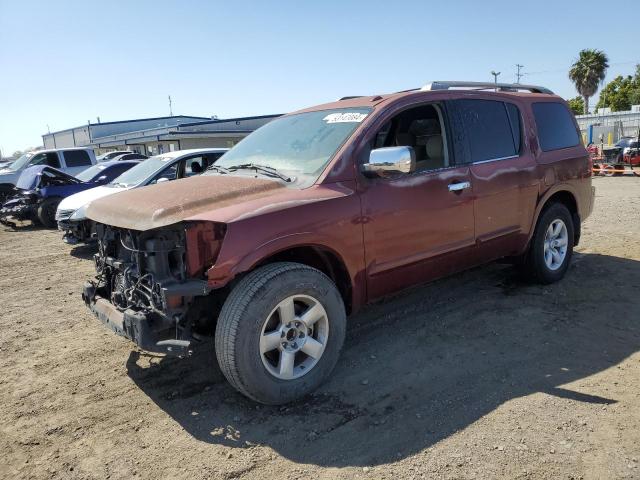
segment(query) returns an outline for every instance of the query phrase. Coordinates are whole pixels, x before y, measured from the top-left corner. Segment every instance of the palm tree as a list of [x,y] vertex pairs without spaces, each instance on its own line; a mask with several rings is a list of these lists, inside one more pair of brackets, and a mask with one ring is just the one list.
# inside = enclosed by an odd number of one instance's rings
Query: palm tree
[[584,113],[589,114],[589,108],[588,99],[595,94],[599,86],[604,80],[607,68],[609,67],[607,55],[603,51],[592,49],[584,49],[579,52],[579,57],[574,63],[569,71],[569,78],[574,84],[578,93],[584,98]]

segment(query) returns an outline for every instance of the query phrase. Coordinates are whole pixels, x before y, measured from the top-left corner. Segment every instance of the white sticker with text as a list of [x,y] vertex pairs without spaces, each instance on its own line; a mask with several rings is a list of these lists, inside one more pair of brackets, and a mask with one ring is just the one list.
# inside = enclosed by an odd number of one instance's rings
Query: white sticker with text
[[331,113],[322,119],[327,123],[358,123],[362,122],[367,115],[366,113],[352,112],[344,112],[342,113]]

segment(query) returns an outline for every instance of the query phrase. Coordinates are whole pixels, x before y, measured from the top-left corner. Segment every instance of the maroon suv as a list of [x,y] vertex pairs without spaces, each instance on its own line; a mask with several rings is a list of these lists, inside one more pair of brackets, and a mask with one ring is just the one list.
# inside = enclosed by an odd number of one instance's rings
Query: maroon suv
[[594,195],[588,158],[575,121],[565,102],[544,88],[524,85],[435,82],[420,89],[385,95],[350,97],[283,116],[254,132],[226,154],[202,176],[124,192],[92,203],[86,214],[98,223],[99,252],[95,257],[97,278],[84,286],[83,299],[104,323],[146,350],[185,355],[205,337],[214,335],[217,359],[224,374],[237,390],[261,403],[278,404],[296,399],[315,389],[335,367],[345,335],[346,317],[367,303],[404,288],[502,258],[512,259],[527,276],[546,284],[563,278],[580,235],[580,223],[591,213]]

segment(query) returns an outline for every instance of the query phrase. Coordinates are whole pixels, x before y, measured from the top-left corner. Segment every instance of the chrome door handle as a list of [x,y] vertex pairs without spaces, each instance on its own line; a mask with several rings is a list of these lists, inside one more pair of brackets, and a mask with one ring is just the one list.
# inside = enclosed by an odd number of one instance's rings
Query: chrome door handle
[[463,190],[471,187],[471,183],[467,181],[463,182],[461,182],[449,184],[448,187],[449,191],[454,192],[462,191]]

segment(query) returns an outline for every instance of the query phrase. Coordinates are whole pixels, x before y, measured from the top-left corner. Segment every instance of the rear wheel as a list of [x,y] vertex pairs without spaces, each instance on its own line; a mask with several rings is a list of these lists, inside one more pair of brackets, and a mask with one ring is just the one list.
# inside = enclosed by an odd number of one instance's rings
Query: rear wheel
[[41,224],[48,228],[52,228],[56,227],[55,215],[59,202],[60,204],[61,199],[57,198],[48,198],[43,201],[38,207],[37,212],[37,217]]
[[569,265],[572,256],[574,241],[574,228],[571,214],[565,205],[560,203],[553,203],[541,213],[521,271],[529,278],[540,283],[547,284],[555,282],[563,278]]
[[290,263],[275,263],[261,267],[250,273],[235,286],[226,301],[219,316],[215,334],[216,355],[221,369],[228,381],[241,393],[259,402],[267,404],[282,404],[301,398],[318,387],[331,372],[336,364],[345,336],[346,318],[344,303],[334,283],[320,271],[302,264]]

